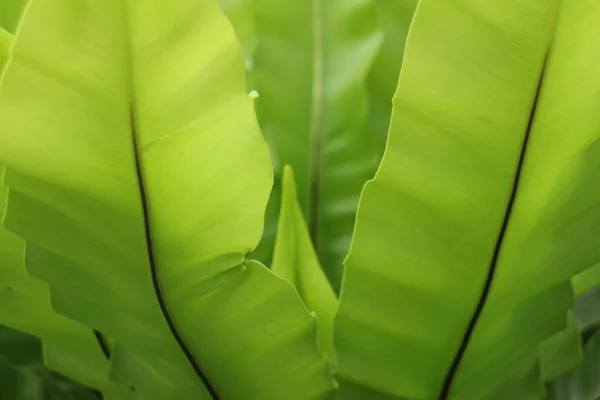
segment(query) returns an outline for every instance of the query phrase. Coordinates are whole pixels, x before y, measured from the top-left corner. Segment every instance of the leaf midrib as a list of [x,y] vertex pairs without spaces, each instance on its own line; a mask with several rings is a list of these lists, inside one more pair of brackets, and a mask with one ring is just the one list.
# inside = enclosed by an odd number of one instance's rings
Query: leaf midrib
[[315,247],[317,247],[317,242],[319,219],[319,210],[321,155],[321,146],[323,134],[323,122],[324,72],[323,61],[324,55],[323,22],[323,0],[312,0],[312,24],[313,32],[312,55],[313,62],[312,71],[311,117],[310,124],[309,189],[309,200],[308,211],[309,229],[311,238]]
[[488,273],[477,305],[464,334],[462,341],[444,381],[439,400],[447,400],[452,383],[471,338],[489,295],[497,267],[499,257],[502,247],[512,212],[520,180],[523,165],[527,150],[531,129],[533,122],[537,107],[537,103],[543,79],[543,72],[536,91],[533,110],[530,115],[527,130],[525,134],[513,183],[513,185],[500,230],[497,239],[490,264],[488,268]]
[[[101,332],[94,329],[93,332],[96,341],[102,353],[108,362],[112,361],[111,360],[111,354],[110,347],[106,341],[106,339]],[[104,398],[100,390],[95,389],[90,390],[94,396],[101,400]]]
[[522,144],[510,194],[501,226],[499,231],[486,278],[479,300],[466,329],[459,347],[444,380],[438,400],[448,400],[453,382],[469,344],[479,319],[489,296],[496,271],[505,236],[508,228],[517,194],[531,134],[537,112],[540,95],[542,91],[545,76],[556,29],[557,22],[555,17],[553,29],[546,50],[542,64],[535,93],[531,107],[530,113]]
[[93,330],[94,335],[98,345],[101,351],[105,358],[110,361],[111,357],[111,352],[109,343],[107,341],[106,337],[100,332],[96,330]]
[[170,315],[164,299],[157,272],[157,265],[155,260],[151,226],[149,198],[146,193],[146,185],[143,162],[142,149],[138,141],[138,137],[135,98],[135,87],[133,77],[133,55],[130,31],[125,1],[121,0],[121,4],[124,35],[124,53],[126,73],[130,128],[137,181],[140,197],[143,216],[145,240],[148,260],[153,287],[162,314],[175,340],[198,377],[202,382],[213,400],[219,400],[219,396],[187,346],[178,331]]

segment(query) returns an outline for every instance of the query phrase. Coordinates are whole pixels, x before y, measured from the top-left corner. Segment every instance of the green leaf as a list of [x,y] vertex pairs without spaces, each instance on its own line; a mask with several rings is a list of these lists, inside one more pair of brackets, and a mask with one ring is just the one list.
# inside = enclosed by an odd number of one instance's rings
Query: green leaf
[[272,266],[271,270],[294,285],[307,307],[316,314],[319,344],[324,353],[332,359],[336,358],[333,346],[333,320],[337,304],[337,298],[319,263],[317,256],[312,245],[307,227],[298,202],[293,171],[291,167],[286,165],[283,170],[283,175],[281,209],[279,215],[279,221]]
[[588,337],[600,328],[600,287],[597,287],[579,296],[573,310],[574,314],[578,321],[578,326],[581,333],[584,337]]
[[42,351],[41,342],[33,336],[18,331],[3,325],[0,325],[0,352],[10,363],[18,365],[27,365],[39,363],[42,355]]
[[[596,400],[600,394],[600,385],[598,381],[598,369],[600,365],[600,354],[597,348],[600,324],[600,288],[595,288],[578,296],[573,311],[575,325],[581,337],[581,341],[585,343],[583,362],[571,371],[552,382],[549,386],[549,393],[547,399],[560,400]],[[588,271],[584,271],[573,279],[574,287],[577,291],[575,281]],[[595,268],[591,267],[589,271]]]
[[255,25],[254,21],[251,0],[219,0],[219,4],[231,23],[238,39],[243,48],[246,59],[246,66],[250,68],[256,45]]
[[[339,365],[340,399],[406,399],[473,400],[540,399],[545,397],[541,380],[565,371],[578,356],[569,344],[576,331],[567,329],[567,315],[574,299],[571,278],[600,260],[600,186],[599,139],[600,79],[593,66],[600,53],[600,9],[595,1],[562,2],[541,0],[500,2],[421,0],[413,22],[397,91],[386,153],[375,179],[366,185],[359,208],[356,230],[346,269],[334,334]],[[552,337],[564,331],[572,333],[553,343]],[[560,358],[551,356],[567,348],[572,352]]]
[[[91,330],[64,317],[55,313],[50,303],[49,287],[40,281],[29,276],[24,268],[23,259],[25,243],[17,236],[0,227],[0,305],[0,323],[30,334],[37,336],[43,340],[47,363],[50,368],[79,382],[103,391],[123,392],[126,390],[108,379],[109,363]],[[8,59],[9,50],[13,36],[0,29],[0,73]],[[0,186],[0,209],[5,210],[8,191],[4,186]],[[0,115],[0,125],[4,118]]]
[[255,87],[259,94],[257,105],[260,125],[271,150],[275,172],[275,186],[267,212],[267,221],[262,247],[270,250],[275,236],[282,166],[289,163],[296,173],[299,202],[308,224],[319,259],[334,288],[339,289],[342,272],[342,262],[350,243],[358,198],[364,182],[372,177],[378,162],[375,140],[366,130],[367,108],[366,78],[382,38],[376,12],[370,0],[297,1],[265,0],[254,0],[258,41],[253,67]]
[[374,2],[383,25],[384,40],[371,69],[368,76],[369,106],[369,127],[371,134],[377,138],[379,157],[383,154],[386,142],[392,108],[392,98],[398,82],[398,78],[404,54],[404,49],[409,28],[418,0],[378,0]]
[[571,370],[581,363],[582,358],[578,322],[572,312],[567,313],[567,326],[562,331],[558,332],[542,341],[538,348],[540,366],[539,371],[540,377],[543,382],[548,382],[564,374],[567,370]]
[[[239,42],[242,46],[245,59],[246,71],[246,86],[247,92],[251,93],[254,89],[253,76],[252,78],[253,59],[257,44],[256,31],[254,17],[252,9],[252,0],[219,0],[222,9],[232,24]],[[258,249],[253,252],[253,256],[260,255],[263,251]]]
[[0,325],[0,383],[0,398],[10,400],[42,400],[46,399],[69,400],[98,400],[99,392],[95,392],[49,371],[43,364],[41,343],[37,338]]
[[4,357],[0,353],[0,382],[2,382],[2,385],[0,385],[0,394],[1,398],[6,399],[18,399],[19,383],[19,374],[15,367]]
[[110,0],[88,3],[77,0],[37,0],[30,5],[18,35],[0,93],[0,111],[5,117],[0,132],[0,157],[9,167],[5,181],[11,190],[5,225],[27,240],[26,262],[29,272],[50,284],[53,304],[58,311],[116,339],[111,376],[134,387],[139,399],[331,399],[333,384],[327,360],[321,356],[316,345],[316,326],[293,287],[258,263],[245,259],[260,238],[264,211],[272,181],[271,164],[254,115],[252,101],[244,91],[244,64],[241,50],[226,19],[213,0],[181,0],[162,2]]
[[549,393],[546,400],[597,400],[600,396],[600,381],[598,378],[600,375],[600,330],[586,343],[583,363],[575,369],[551,384],[549,387]]
[[6,363],[0,355],[0,378],[3,384],[0,388],[0,395],[3,399],[12,400],[100,400],[100,394],[80,386],[66,385],[56,377],[41,375],[35,371],[27,369],[21,369]]
[[22,14],[23,10],[26,6],[28,0],[3,0],[0,3],[0,28],[14,34]]
[[[46,284],[29,276],[23,265],[24,243],[20,238],[4,229],[0,229],[0,305],[0,323],[41,338],[44,342],[44,350],[46,362],[49,368],[81,383],[103,391],[124,393],[125,389],[108,379],[109,362],[98,342],[93,331],[53,311],[50,301],[50,292]],[[0,208],[4,210],[7,191],[5,187],[0,187]]]
[[0,74],[1,74],[9,58],[10,48],[12,44],[13,38],[11,34],[4,30],[0,28]]
[[572,281],[576,296],[579,296],[595,288],[600,286],[600,263],[597,263],[574,277]]

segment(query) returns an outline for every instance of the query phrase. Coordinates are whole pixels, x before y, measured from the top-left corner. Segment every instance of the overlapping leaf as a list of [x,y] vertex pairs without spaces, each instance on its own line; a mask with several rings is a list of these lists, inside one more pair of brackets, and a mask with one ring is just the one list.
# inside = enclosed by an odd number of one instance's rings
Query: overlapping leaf
[[597,183],[600,173],[600,113],[600,78],[592,67],[600,60],[600,9],[596,1],[567,1],[515,0],[500,2],[421,0],[414,19],[394,105],[388,148],[375,180],[367,184],[360,204],[355,236],[349,258],[335,331],[342,399],[379,399],[468,400],[543,399],[542,381],[570,368],[577,354],[554,358],[569,340],[554,342],[558,333],[567,332],[567,314],[574,300],[571,278],[600,260],[600,187]]
[[[245,58],[246,72],[246,84],[247,92],[251,93],[254,89],[252,74],[253,64],[253,59],[257,43],[255,24],[252,6],[252,0],[219,0],[222,9],[235,29],[236,35],[243,49]],[[267,248],[258,248],[253,252],[253,256],[262,257],[258,260],[263,260],[264,252]]]
[[251,67],[252,60],[256,46],[256,36],[254,22],[254,18],[251,0],[220,0],[219,3],[221,7],[235,29],[235,32],[238,39],[243,48],[246,59],[246,68]]
[[572,281],[576,296],[579,296],[599,286],[600,286],[600,262],[591,267],[574,277]]
[[267,224],[262,246],[270,250],[275,235],[282,166],[289,163],[296,173],[299,200],[322,266],[335,288],[339,289],[343,259],[349,246],[358,198],[364,182],[372,177],[378,161],[374,138],[366,130],[367,105],[366,78],[382,38],[376,13],[370,0],[297,1],[265,0],[253,0],[258,44],[253,65],[253,79],[259,95],[257,106],[261,128],[271,150],[276,177],[274,191],[267,213]]
[[[0,305],[0,325],[5,325],[36,336],[44,340],[45,359],[49,367],[82,383],[107,392],[126,393],[126,389],[117,385],[108,378],[109,360],[102,350],[93,331],[54,312],[51,305],[48,287],[42,282],[29,276],[24,268],[24,242],[20,238],[0,227]],[[12,36],[0,28],[0,75],[8,58]],[[4,186],[0,186],[0,209],[5,210],[8,191]],[[4,119],[4,115],[0,113],[0,127]]]
[[319,343],[322,350],[332,359],[336,358],[333,346],[333,320],[337,304],[336,296],[320,265],[312,244],[308,230],[298,202],[293,171],[290,166],[285,166],[283,172],[281,209],[279,215],[278,230],[273,258],[272,271],[276,274],[292,283],[309,309],[315,312],[317,320]]
[[[50,294],[46,284],[28,276],[23,265],[24,246],[22,240],[4,229],[0,229],[0,305],[0,323],[39,337],[44,341],[45,360],[49,368],[79,382],[103,391],[125,394],[127,390],[109,379],[109,361],[98,342],[96,336],[92,330],[54,312],[50,303]],[[6,198],[6,189],[0,186],[1,205],[4,209]]]
[[600,396],[600,331],[598,331],[586,342],[583,363],[572,371],[558,379],[550,385],[547,400],[597,400]]
[[0,4],[0,28],[14,34],[15,31],[23,11],[26,5],[28,0],[3,0]]
[[11,190],[5,225],[27,240],[26,262],[29,272],[49,283],[55,309],[116,339],[111,376],[135,387],[137,396],[144,399],[329,399],[333,393],[328,364],[316,348],[315,323],[291,285],[244,256],[257,244],[272,177],[267,147],[260,136],[251,101],[244,91],[244,65],[241,50],[226,19],[213,0],[180,0],[169,2],[108,0],[88,3],[77,0],[37,0],[28,7],[0,93],[0,111],[5,118],[0,129],[0,157],[9,167],[5,181]]
[[33,337],[0,325],[0,398],[10,400],[98,400],[101,393],[79,385],[56,374],[49,371],[42,360],[42,347],[40,341]]

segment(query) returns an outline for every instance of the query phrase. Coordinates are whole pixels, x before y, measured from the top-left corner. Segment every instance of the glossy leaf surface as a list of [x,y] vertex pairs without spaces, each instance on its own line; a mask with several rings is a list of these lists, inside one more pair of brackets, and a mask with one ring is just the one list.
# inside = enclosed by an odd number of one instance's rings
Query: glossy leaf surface
[[53,303],[58,311],[116,339],[111,376],[134,387],[140,399],[330,399],[332,384],[328,364],[316,347],[315,323],[291,285],[244,256],[255,247],[261,235],[263,213],[272,179],[267,147],[260,136],[251,100],[244,91],[244,58],[231,28],[215,1],[180,0],[169,2],[111,0],[87,3],[76,0],[37,0],[31,4],[21,26],[0,94],[0,112],[5,116],[0,133],[0,157],[10,167],[4,180],[11,190],[5,225],[27,240],[26,262],[30,273],[50,284]]
[[595,38],[600,26],[600,8],[595,1],[566,2],[533,0],[514,0],[501,2],[422,0],[416,10],[395,100],[388,146],[375,180],[367,184],[359,208],[357,226],[349,258],[336,321],[335,340],[339,363],[340,399],[379,399],[468,400],[543,399],[543,381],[569,369],[577,355],[571,353],[548,365],[546,358],[569,342],[561,340],[556,349],[550,339],[567,328],[567,314],[573,303],[571,278],[600,260],[600,187],[597,183],[600,172],[598,73],[588,67],[600,61],[600,44]]
[[[108,376],[109,368],[109,361],[100,346],[93,331],[54,312],[51,305],[48,285],[28,275],[24,266],[25,242],[0,226],[0,305],[0,325],[5,325],[36,336],[44,340],[46,364],[53,370],[99,390],[110,392],[125,393],[125,388],[111,382]],[[8,58],[13,36],[0,29],[0,74]],[[0,209],[5,210],[8,191],[4,186],[0,185]],[[6,118],[0,113],[0,127]]]

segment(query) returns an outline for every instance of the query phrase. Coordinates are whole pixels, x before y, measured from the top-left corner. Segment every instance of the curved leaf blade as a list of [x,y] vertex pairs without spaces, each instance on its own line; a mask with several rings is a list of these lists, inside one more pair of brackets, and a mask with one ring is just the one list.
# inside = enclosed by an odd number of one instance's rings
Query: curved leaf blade
[[[296,399],[325,399],[331,397],[332,385],[328,364],[315,347],[315,319],[309,316],[291,285],[271,274],[266,268],[244,258],[260,239],[263,213],[272,180],[267,148],[261,139],[250,98],[244,93],[244,58],[227,21],[213,0],[179,0],[175,3],[164,3],[112,0],[87,5],[75,0],[38,0],[30,5],[16,43],[0,97],[0,108],[7,118],[2,127],[0,156],[10,167],[5,183],[11,188],[6,225],[27,240],[28,271],[51,284],[53,303],[58,311],[117,339],[112,370],[115,378],[131,384],[148,399],[197,398],[279,399],[290,391]],[[170,379],[157,381],[152,373],[158,365]],[[152,374],[132,382],[138,372]],[[141,367],[129,373],[124,364]]]
[[[49,288],[41,282],[27,275],[23,261],[25,245],[22,239],[0,227],[0,305],[0,324],[37,336],[43,340],[46,364],[53,370],[84,384],[106,392],[126,393],[126,389],[108,379],[109,361],[103,353],[92,331],[85,327],[55,313],[51,306]],[[9,57],[9,51],[13,40],[13,36],[0,28],[0,75]],[[5,210],[8,190],[0,184],[0,209]],[[0,126],[3,119],[0,114]]]
[[[38,337],[43,340],[44,345],[45,361],[49,368],[78,382],[105,392],[126,393],[127,390],[109,379],[109,361],[100,347],[92,330],[54,312],[50,302],[50,291],[44,283],[28,276],[23,264],[24,244],[20,238],[4,229],[0,229],[0,305],[0,323]],[[0,207],[4,208],[7,192],[6,188],[0,186]]]
[[316,314],[319,344],[323,352],[332,359],[335,359],[335,351],[333,345],[333,320],[337,304],[337,298],[320,265],[314,249],[298,202],[294,177],[292,167],[285,165],[283,175],[281,209],[279,215],[278,231],[275,243],[272,272],[292,283],[308,308]]
[[595,182],[599,173],[597,140],[598,76],[584,66],[592,65],[600,53],[600,47],[587,35],[597,31],[600,11],[594,2],[520,1],[489,3],[467,0],[452,2],[425,0],[419,3],[411,31],[394,105],[388,148],[376,177],[364,190],[336,322],[335,336],[343,398],[360,398],[353,385],[377,392],[381,398],[453,399],[541,399],[544,395],[539,368],[553,375],[572,366],[573,353],[559,365],[547,365],[543,358],[570,342],[561,340],[547,348],[549,338],[567,329],[567,314],[574,300],[570,279],[600,259],[599,235],[600,219],[600,193]]

